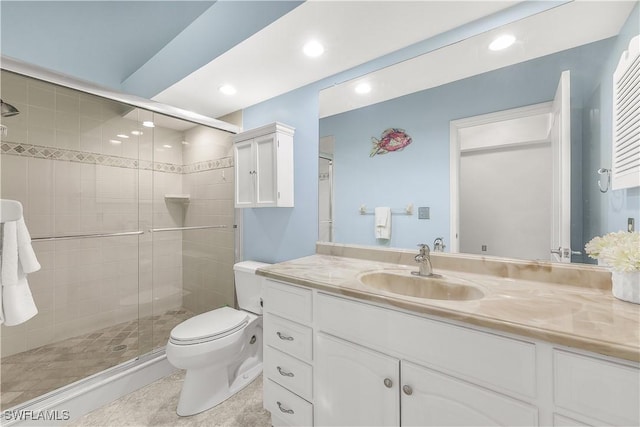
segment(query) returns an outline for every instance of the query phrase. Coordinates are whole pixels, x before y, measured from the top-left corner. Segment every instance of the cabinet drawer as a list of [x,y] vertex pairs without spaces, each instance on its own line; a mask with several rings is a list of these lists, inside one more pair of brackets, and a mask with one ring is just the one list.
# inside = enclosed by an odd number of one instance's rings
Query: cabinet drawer
[[640,412],[637,407],[640,400],[640,369],[560,350],[554,350],[554,401],[557,406],[588,416],[612,425],[640,425]]
[[283,386],[304,398],[308,400],[312,400],[312,375],[313,371],[311,366],[286,354],[274,349],[267,345],[265,348],[263,370],[266,377]]
[[312,404],[301,398],[270,380],[266,379],[264,383],[264,407],[273,415],[271,416],[288,425],[295,426],[311,426],[313,422],[313,409]]
[[277,349],[301,359],[308,361],[312,361],[312,329],[303,325],[282,318],[268,313],[264,315],[264,343]]
[[306,324],[310,323],[312,319],[312,290],[284,284],[270,280],[266,280],[263,292],[264,308],[268,313],[272,313],[287,319]]
[[319,293],[315,313],[318,330],[323,331],[370,348],[374,348],[391,355],[409,360],[450,374],[508,394],[515,392],[524,397],[533,398],[536,394],[536,353],[534,344],[424,318],[342,298]]

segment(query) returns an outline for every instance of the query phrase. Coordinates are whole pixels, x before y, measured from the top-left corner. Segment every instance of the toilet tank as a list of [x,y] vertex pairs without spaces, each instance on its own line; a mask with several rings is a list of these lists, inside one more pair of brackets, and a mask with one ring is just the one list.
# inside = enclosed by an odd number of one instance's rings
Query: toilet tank
[[262,292],[262,285],[265,278],[256,274],[256,270],[261,267],[271,265],[267,263],[252,261],[244,261],[235,264],[234,268],[235,286],[239,308],[257,314],[263,314],[261,302]]

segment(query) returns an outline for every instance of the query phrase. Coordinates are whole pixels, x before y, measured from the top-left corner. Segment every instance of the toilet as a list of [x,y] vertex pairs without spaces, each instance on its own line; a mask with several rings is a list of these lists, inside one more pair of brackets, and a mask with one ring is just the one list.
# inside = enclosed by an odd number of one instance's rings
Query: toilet
[[181,416],[190,416],[214,407],[233,395],[254,380],[262,371],[263,352],[262,345],[262,277],[255,274],[257,269],[268,264],[252,261],[245,261],[234,265],[235,285],[239,310],[229,307],[222,307],[193,317],[176,326],[171,332],[166,348],[167,359],[174,367],[187,370],[176,413]]

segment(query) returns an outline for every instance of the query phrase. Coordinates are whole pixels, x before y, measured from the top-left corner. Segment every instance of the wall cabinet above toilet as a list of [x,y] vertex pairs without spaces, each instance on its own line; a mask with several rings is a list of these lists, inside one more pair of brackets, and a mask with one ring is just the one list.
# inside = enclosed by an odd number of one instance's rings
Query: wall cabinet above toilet
[[294,128],[280,123],[274,123],[265,126],[240,133],[234,136],[235,184],[235,208],[272,207],[294,207],[294,192],[293,142]]

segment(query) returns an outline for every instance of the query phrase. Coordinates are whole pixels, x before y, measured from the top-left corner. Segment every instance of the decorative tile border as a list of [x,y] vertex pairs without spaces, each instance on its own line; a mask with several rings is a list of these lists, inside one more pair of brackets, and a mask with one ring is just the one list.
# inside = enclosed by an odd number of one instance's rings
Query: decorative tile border
[[75,162],[89,164],[96,164],[115,167],[138,169],[180,174],[187,173],[192,173],[223,168],[233,167],[233,157],[227,157],[199,162],[188,165],[182,165],[170,163],[146,161],[118,156],[64,149],[60,149],[29,144],[6,142],[0,142],[0,153],[3,154],[46,159]]
[[198,162],[188,165],[184,165],[183,173],[192,173],[216,169],[224,168],[233,167],[234,164],[232,156],[217,159]]

